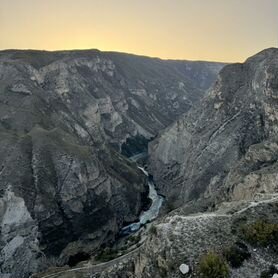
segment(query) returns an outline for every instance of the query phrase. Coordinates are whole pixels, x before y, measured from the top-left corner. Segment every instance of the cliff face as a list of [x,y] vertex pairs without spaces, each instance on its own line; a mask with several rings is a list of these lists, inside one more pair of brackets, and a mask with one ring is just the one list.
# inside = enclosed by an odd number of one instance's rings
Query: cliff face
[[200,104],[191,110],[167,129],[155,140],[149,144],[150,160],[150,167],[160,191],[167,196],[168,201],[180,205],[188,201],[201,198],[203,203],[207,200],[229,200],[252,199],[259,193],[273,193],[277,191],[276,179],[277,175],[277,124],[278,118],[277,114],[278,80],[277,76],[278,68],[278,49],[268,49],[250,58],[243,64],[228,65],[221,71],[214,87],[209,91]]
[[[124,146],[126,154],[131,153],[138,137],[143,143],[172,121],[196,102],[215,77],[222,64],[166,61],[115,53],[103,53],[96,51],[56,52],[18,51],[2,51],[0,55],[0,221],[1,228],[0,243],[0,273],[22,278],[53,264],[66,263],[71,255],[75,255],[79,252],[92,252],[102,244],[114,239],[124,222],[135,221],[141,211],[142,199],[147,193],[145,176],[131,163],[118,152],[128,137],[135,137],[135,143],[129,142]],[[196,78],[200,71],[201,79]]]

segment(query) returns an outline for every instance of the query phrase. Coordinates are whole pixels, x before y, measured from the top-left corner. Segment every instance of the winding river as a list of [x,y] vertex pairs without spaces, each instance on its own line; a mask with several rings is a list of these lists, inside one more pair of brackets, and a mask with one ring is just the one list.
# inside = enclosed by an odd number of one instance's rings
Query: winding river
[[[159,214],[159,212],[163,202],[163,197],[159,195],[158,194],[155,188],[155,186],[153,182],[145,168],[138,166],[139,169],[148,177],[148,181],[149,191],[148,198],[152,200],[152,203],[150,207],[147,211],[142,211],[139,218],[139,221],[128,225],[122,228],[121,233],[123,235],[127,235],[134,232],[138,231],[141,227],[149,222],[153,221]],[[130,158],[130,160],[134,161],[138,161],[137,160],[145,155],[144,153],[136,155]]]

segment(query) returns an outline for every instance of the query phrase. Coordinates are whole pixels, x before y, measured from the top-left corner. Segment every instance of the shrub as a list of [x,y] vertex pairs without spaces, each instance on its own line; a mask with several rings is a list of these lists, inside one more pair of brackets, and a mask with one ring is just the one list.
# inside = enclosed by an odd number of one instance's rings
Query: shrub
[[151,234],[156,235],[157,235],[157,230],[156,226],[152,225],[150,228],[150,230],[149,230]]
[[170,199],[166,204],[166,211],[167,213],[172,211],[176,208],[174,204],[174,201],[170,201]]
[[141,237],[138,233],[138,235],[134,235],[129,237],[130,242],[133,244],[137,244],[139,241],[140,243]]
[[251,255],[248,251],[248,250],[247,246],[242,243],[237,243],[224,250],[223,254],[226,259],[230,265],[231,267],[236,268],[240,267],[245,260],[250,258],[251,256]]
[[259,220],[251,224],[247,224],[242,227],[242,230],[243,238],[251,244],[253,245],[262,246],[267,246],[271,244],[273,244],[273,245],[278,243],[278,224],[274,223],[269,223],[263,220]]
[[260,278],[272,278],[275,273],[277,273],[277,268],[276,270],[275,266],[271,265],[268,270],[262,272],[260,276]]
[[204,255],[201,259],[199,264],[199,268],[200,276],[206,278],[225,278],[229,277],[229,268],[227,263],[224,259],[224,258],[217,254],[213,252],[209,252],[208,254]]

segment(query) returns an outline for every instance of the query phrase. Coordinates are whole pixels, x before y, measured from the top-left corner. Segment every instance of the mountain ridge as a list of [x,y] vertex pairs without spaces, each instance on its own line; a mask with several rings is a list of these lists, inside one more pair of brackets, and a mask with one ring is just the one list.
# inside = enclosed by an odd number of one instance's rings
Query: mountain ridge
[[22,52],[27,52],[40,53],[38,52],[45,53],[54,53],[81,52],[85,52],[94,51],[99,53],[116,54],[120,54],[134,56],[144,58],[156,59],[164,61],[174,61],[179,62],[177,61],[186,62],[199,62],[223,64],[230,64],[233,62],[222,61],[206,60],[198,59],[194,60],[183,58],[164,58],[145,54],[141,54],[129,52],[113,50],[103,50],[96,48],[79,49],[53,50],[34,49],[30,48],[22,49],[11,48],[9,49],[0,49],[0,52],[17,52],[15,51]]

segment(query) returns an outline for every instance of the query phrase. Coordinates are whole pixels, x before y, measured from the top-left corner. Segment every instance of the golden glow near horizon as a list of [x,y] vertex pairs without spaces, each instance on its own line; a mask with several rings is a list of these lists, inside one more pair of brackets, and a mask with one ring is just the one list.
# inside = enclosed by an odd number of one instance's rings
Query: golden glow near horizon
[[37,49],[52,50],[75,49],[87,49],[96,48],[101,50],[118,51],[172,59],[210,60],[231,62],[244,60],[249,56],[265,48],[277,46],[278,42],[278,0],[0,0],[0,49]]

